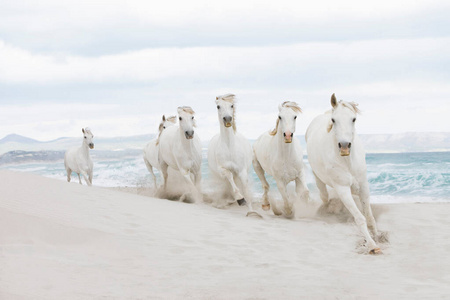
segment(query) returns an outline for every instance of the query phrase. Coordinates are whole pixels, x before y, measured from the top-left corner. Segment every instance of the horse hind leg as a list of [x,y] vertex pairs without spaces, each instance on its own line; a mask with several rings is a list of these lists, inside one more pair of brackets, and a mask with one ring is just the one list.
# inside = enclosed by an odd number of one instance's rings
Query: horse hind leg
[[155,190],[157,186],[156,180],[156,177],[153,171],[153,167],[152,166],[148,161],[148,160],[144,158],[144,161],[149,172],[154,185]]
[[77,173],[79,181],[79,184],[82,185],[82,183],[80,173]]
[[72,170],[70,168],[66,168],[67,176],[67,181],[70,182],[71,180],[71,176]]

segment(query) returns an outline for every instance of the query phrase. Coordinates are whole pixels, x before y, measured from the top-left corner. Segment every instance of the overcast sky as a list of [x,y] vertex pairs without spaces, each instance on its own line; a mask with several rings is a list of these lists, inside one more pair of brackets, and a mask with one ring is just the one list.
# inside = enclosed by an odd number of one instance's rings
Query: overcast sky
[[308,124],[315,116],[330,108],[330,95],[335,92],[338,99],[358,102],[363,113],[358,120],[357,129],[359,133],[442,132],[450,129],[450,1],[445,1],[289,1],[191,1],[104,1],[2,0],[0,4],[0,138],[12,132],[42,140],[48,140],[63,136],[79,136],[81,127],[90,126],[95,136],[105,137],[155,133],[161,114],[175,114],[177,106],[190,105],[197,113],[198,133],[204,141],[219,131],[214,99],[217,94],[234,93],[238,96],[237,129],[249,138],[255,138],[275,125],[278,103],[287,100],[298,102],[305,112],[297,121],[297,134],[304,134]]

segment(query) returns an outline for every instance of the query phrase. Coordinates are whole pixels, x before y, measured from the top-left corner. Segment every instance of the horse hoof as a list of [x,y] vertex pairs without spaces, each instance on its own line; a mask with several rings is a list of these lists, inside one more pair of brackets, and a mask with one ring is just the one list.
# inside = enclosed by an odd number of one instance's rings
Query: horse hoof
[[382,254],[382,252],[380,248],[375,248],[371,250],[370,250],[369,254],[373,255],[377,255]]
[[262,204],[262,208],[265,212],[266,211],[270,210],[270,204]]
[[243,198],[238,200],[237,201],[238,205],[241,206],[248,204],[247,203],[245,199]]

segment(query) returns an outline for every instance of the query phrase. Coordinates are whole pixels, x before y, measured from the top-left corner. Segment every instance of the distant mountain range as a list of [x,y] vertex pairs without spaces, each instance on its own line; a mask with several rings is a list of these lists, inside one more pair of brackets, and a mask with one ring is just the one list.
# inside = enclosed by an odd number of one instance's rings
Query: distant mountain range
[[[372,153],[388,153],[411,152],[423,152],[450,151],[450,132],[445,133],[413,133],[391,134],[364,134],[360,135],[367,152]],[[82,140],[78,137],[74,138],[66,137],[59,138],[51,141],[40,141],[15,134],[12,134],[5,137],[0,140],[0,155],[12,151],[64,151],[71,147],[80,145]],[[143,135],[123,137],[105,138],[95,138],[95,152],[99,152],[118,151],[127,149],[137,153],[155,136],[154,135]],[[306,144],[303,136],[298,136],[302,144],[304,150],[306,150]],[[203,146],[207,147],[209,141],[202,141]],[[55,157],[60,157],[60,155],[55,155]]]

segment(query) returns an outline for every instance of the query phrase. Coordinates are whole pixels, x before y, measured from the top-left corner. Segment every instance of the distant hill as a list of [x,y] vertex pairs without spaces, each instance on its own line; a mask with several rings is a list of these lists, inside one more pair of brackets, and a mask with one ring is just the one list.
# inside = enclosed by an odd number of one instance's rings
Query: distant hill
[[[450,132],[445,133],[412,133],[390,134],[362,134],[360,137],[365,146],[367,152],[372,153],[423,152],[450,151]],[[28,151],[61,151],[81,144],[81,139],[78,137],[75,138],[65,137],[50,141],[38,141],[33,139],[15,134],[11,134],[0,140],[0,155],[8,152],[17,150]],[[155,135],[141,135],[124,137],[102,138],[95,138],[95,152],[100,151],[113,151],[129,149],[139,152]],[[297,136],[300,140],[303,148],[306,152],[306,143],[303,135]],[[203,147],[207,147],[209,141],[202,141]]]
[[9,143],[21,143],[25,144],[40,143],[37,140],[19,135],[15,134],[10,134],[1,139],[0,140],[0,144]]

